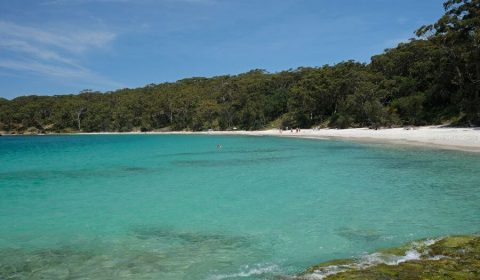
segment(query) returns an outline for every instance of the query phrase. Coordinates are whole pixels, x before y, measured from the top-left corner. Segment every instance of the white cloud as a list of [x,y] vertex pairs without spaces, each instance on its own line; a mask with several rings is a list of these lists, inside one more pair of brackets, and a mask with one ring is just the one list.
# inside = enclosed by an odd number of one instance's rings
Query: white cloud
[[73,30],[69,32],[57,30],[55,31],[47,31],[37,28],[29,27],[7,22],[0,21],[0,39],[7,38],[14,38],[20,40],[24,40],[39,43],[48,46],[59,48],[69,52],[80,53],[93,48],[99,48],[104,47],[115,39],[115,34],[110,32]]
[[77,66],[72,60],[63,57],[54,51],[34,46],[28,42],[14,39],[6,39],[0,41],[0,49],[7,49],[12,51],[29,55],[44,60],[51,60]]
[[59,65],[55,65],[31,61],[26,61],[5,59],[0,61],[0,68],[4,68],[24,72],[29,72],[55,78],[68,79],[73,81],[80,82],[87,87],[95,86],[110,87],[124,87],[124,85],[101,76],[85,68],[75,68]]
[[119,86],[119,84],[102,77],[78,63],[79,56],[98,49],[105,49],[112,43],[116,36],[114,33],[102,31],[76,30],[56,29],[44,29],[16,24],[10,22],[0,21],[0,50],[5,50],[0,53],[0,67],[12,71],[34,73],[51,78],[66,78],[78,82],[82,82],[87,85],[106,86]]
[[80,78],[84,77],[89,74],[86,69],[82,69],[72,68],[61,66],[43,63],[30,61],[25,61],[17,60],[5,59],[0,61],[0,67],[21,71],[26,71],[38,73],[43,74],[49,76],[65,78]]

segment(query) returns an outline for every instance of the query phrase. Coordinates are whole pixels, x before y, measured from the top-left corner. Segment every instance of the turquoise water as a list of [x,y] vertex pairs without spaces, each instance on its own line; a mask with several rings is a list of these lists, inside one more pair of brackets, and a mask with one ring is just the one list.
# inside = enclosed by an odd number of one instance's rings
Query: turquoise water
[[0,279],[269,279],[297,273],[316,263],[331,259],[357,256],[386,247],[396,246],[410,240],[450,234],[474,233],[480,231],[480,155],[433,149],[331,141],[258,137],[163,135],[89,135],[72,136],[0,137]]

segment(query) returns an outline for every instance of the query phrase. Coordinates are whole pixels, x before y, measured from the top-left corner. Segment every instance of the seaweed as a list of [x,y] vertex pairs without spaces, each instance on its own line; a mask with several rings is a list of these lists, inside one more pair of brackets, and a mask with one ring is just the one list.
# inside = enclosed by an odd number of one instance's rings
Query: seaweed
[[368,265],[359,265],[358,260],[340,260],[327,262],[313,266],[295,278],[300,279],[312,279],[317,278],[333,280],[354,279],[439,279],[457,279],[461,280],[472,279],[480,279],[480,236],[453,236],[440,239],[433,242],[423,241],[415,242],[396,248],[381,250],[381,254],[404,254],[413,247],[421,253],[419,259],[406,260],[393,265],[388,263],[380,263]]

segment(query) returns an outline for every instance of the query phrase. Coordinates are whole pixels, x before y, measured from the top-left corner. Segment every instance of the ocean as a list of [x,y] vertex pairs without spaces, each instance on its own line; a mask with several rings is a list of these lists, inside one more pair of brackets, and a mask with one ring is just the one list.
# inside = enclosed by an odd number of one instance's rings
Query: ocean
[[271,137],[187,135],[66,135],[62,136],[0,136],[0,279],[273,279],[295,275],[316,264],[328,260],[361,256],[382,248],[397,246],[412,240],[456,234],[471,234],[480,232],[480,154],[442,150],[424,147]]

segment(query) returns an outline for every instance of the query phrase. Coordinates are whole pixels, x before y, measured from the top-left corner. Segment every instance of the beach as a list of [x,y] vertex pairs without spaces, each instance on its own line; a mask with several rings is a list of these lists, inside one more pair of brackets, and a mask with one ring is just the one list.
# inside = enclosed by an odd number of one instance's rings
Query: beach
[[[282,130],[277,129],[248,131],[243,130],[225,131],[209,131],[199,132],[183,131],[161,132],[128,132],[125,134],[195,134],[218,135],[233,135],[266,136],[291,137],[317,139],[337,139],[364,142],[409,145],[420,145],[434,148],[480,152],[480,128],[456,128],[440,126],[424,126],[420,127],[385,128],[376,130],[367,128],[331,129],[320,129]],[[116,133],[93,133],[96,134],[118,134]]]
[[[190,131],[158,131],[142,132],[138,131],[128,132],[91,132],[69,133],[59,133],[59,135],[67,134],[70,135],[105,135],[128,134],[173,134],[224,135],[270,136],[285,137],[293,137],[325,140],[330,139],[335,139],[360,142],[408,145],[427,146],[433,148],[468,151],[471,152],[480,152],[480,127],[465,128],[438,126],[423,126],[419,127],[408,127],[375,129],[363,128],[333,129],[328,128],[322,129],[281,130],[277,129],[257,130],[252,131],[240,130],[221,131],[213,130],[196,132]],[[19,135],[17,134],[10,134],[3,132],[3,135]]]
[[[364,128],[334,129],[327,128],[323,129],[316,129],[284,130],[274,129],[249,131],[245,130],[238,130],[220,131],[214,130],[194,132],[192,131],[159,131],[141,132],[137,131],[129,132],[90,132],[68,133],[52,133],[55,135],[94,135],[139,134],[178,134],[219,135],[232,135],[265,136],[290,137],[317,139],[323,140],[330,139],[337,139],[355,141],[361,142],[428,146],[434,148],[460,150],[474,152],[480,152],[480,127],[468,128],[459,128],[439,126],[422,126],[420,127],[410,127],[374,129]],[[9,134],[4,132],[3,135],[20,135],[18,134]]]
[[339,139],[366,142],[415,145],[422,145],[437,148],[480,152],[480,128],[454,128],[438,126],[425,126],[421,127],[413,127],[395,128],[379,129],[377,130],[365,128],[335,129],[302,129],[299,131],[283,130],[281,133],[279,129],[272,130],[250,131],[220,131],[200,132],[208,134],[229,135],[273,136],[309,138],[316,139]]

